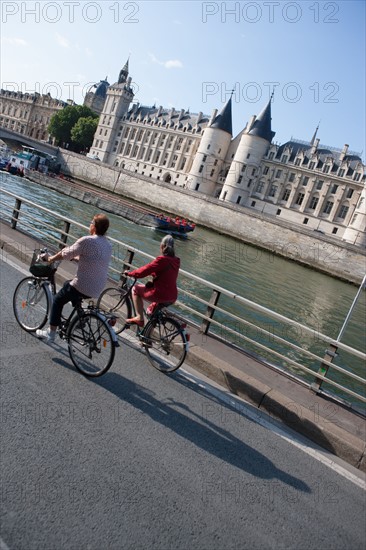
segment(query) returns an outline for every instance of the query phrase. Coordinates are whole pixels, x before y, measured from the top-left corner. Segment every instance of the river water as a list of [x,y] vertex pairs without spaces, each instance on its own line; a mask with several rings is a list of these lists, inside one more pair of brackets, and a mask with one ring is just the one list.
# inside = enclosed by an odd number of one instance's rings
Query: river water
[[[357,292],[357,287],[252,246],[198,226],[186,240],[176,240],[177,253],[180,257],[182,269],[198,276],[323,333],[332,338],[337,338],[346,316]],[[30,200],[51,210],[88,226],[96,211],[95,207],[56,192],[24,179],[0,172],[0,180],[2,188]],[[140,226],[112,214],[108,213],[111,223],[109,232],[110,236],[152,255],[157,255],[162,234],[148,227]],[[365,292],[363,292],[342,338],[342,342],[365,352]],[[346,367],[359,372],[364,371],[364,366],[352,358],[352,364]],[[324,352],[324,344],[320,354]],[[2,200],[7,200],[3,194]]]

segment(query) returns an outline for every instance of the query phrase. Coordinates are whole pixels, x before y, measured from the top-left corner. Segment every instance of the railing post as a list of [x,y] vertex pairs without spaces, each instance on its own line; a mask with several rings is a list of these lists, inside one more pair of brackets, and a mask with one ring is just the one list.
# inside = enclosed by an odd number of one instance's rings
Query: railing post
[[21,205],[21,200],[17,198],[15,202],[15,206],[12,215],[11,228],[16,229],[17,223],[19,216]]
[[[220,297],[221,293],[217,290],[213,290],[212,293],[209,303],[209,305],[207,309],[206,316],[212,319],[215,312],[215,308],[212,306],[216,306]],[[210,324],[211,324],[209,320],[205,319],[202,322],[201,327],[200,329],[203,334],[207,334],[209,330]]]
[[133,261],[134,255],[135,254],[134,251],[127,249],[126,255],[123,262],[122,271],[120,275],[120,279],[121,283],[125,279],[124,272],[125,270],[129,270],[131,269],[131,265]]
[[[326,350],[326,355],[325,353],[324,359],[325,361],[332,362],[335,357],[337,356],[337,352],[338,348],[332,344],[330,344],[328,350]],[[321,386],[324,380],[319,378],[316,378],[314,382],[311,385],[311,389],[316,392],[319,392]],[[322,376],[326,376],[329,369],[329,365],[322,363],[319,369],[317,374],[319,374]]]
[[61,249],[65,247],[66,245],[69,234],[70,228],[70,222],[66,221],[64,221],[64,229],[61,233],[61,237],[59,247]]

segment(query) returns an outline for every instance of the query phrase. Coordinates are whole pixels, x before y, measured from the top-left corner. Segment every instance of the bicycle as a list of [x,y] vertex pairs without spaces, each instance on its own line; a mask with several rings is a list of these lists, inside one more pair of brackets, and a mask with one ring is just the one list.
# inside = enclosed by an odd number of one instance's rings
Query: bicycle
[[[152,366],[164,373],[170,373],[178,369],[183,363],[187,355],[189,344],[189,335],[186,331],[186,324],[169,315],[166,309],[170,303],[159,303],[152,315],[143,310],[149,321],[141,328],[136,326],[136,334],[142,345]],[[131,326],[126,320],[136,315],[134,305],[131,297],[132,289],[136,282],[136,278],[129,285],[127,277],[123,277],[120,286],[107,288],[100,295],[97,302],[97,307],[108,315],[115,317],[115,331],[118,335]]]
[[[115,348],[119,346],[117,337],[112,327],[114,320],[98,311],[91,302],[84,309],[81,298],[78,303],[73,304],[73,309],[68,317],[62,317],[62,321],[57,330],[61,339],[67,342],[70,357],[76,369],[84,375],[90,377],[97,377],[107,372],[113,362],[115,354]],[[15,290],[13,298],[13,312],[18,323],[25,331],[32,333],[44,326],[47,322],[56,290],[55,275],[60,262],[55,262],[51,264],[42,261],[42,256],[47,253],[47,248],[34,250],[30,270],[32,276],[27,277],[20,281]]]

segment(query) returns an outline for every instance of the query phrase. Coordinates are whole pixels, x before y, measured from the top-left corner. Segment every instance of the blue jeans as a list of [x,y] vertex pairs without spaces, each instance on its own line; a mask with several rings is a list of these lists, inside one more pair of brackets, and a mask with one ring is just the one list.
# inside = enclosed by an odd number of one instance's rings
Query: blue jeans
[[61,322],[61,317],[63,308],[66,303],[71,302],[74,307],[79,302],[81,298],[89,298],[89,297],[81,293],[74,287],[70,285],[70,281],[66,281],[61,289],[54,297],[53,304],[51,309],[50,320],[50,326],[59,326]]

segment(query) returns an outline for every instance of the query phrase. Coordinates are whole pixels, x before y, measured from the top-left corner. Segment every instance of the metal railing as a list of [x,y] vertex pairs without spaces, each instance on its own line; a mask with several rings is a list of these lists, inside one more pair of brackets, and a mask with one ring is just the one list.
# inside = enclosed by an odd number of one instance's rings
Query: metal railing
[[[316,392],[325,391],[349,405],[358,407],[366,402],[365,391],[366,381],[364,371],[365,353],[341,342],[345,324],[336,340],[317,330],[284,316],[186,271],[180,269],[179,286],[179,298],[174,309],[202,332],[202,338],[211,335],[227,344],[242,350],[282,373],[295,378]],[[2,217],[15,229],[19,228],[35,237],[40,238],[47,246],[62,248],[67,244],[71,244],[88,230],[86,226],[14,194],[3,190],[0,204]],[[109,238],[113,245],[113,254],[110,269],[110,278],[117,284],[121,274],[126,268],[140,266],[154,257],[115,239]],[[355,299],[355,302],[365,285],[365,278]],[[345,323],[352,313],[354,302]]]

